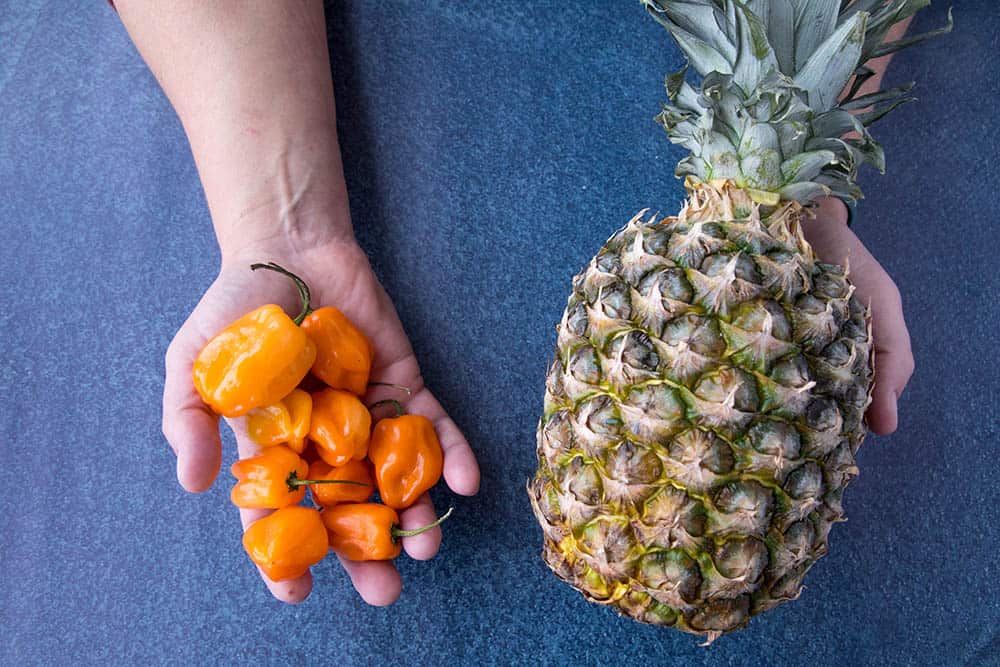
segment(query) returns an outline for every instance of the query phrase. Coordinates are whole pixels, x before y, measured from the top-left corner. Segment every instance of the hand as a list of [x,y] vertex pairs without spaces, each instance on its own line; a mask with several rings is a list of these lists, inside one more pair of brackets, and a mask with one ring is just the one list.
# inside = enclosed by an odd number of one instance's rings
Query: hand
[[871,307],[875,357],[875,380],[871,404],[866,413],[866,420],[870,429],[881,436],[895,432],[898,423],[897,402],[914,370],[914,364],[907,327],[904,318],[899,290],[891,278],[846,224],[847,216],[846,207],[839,199],[827,198],[820,201],[815,219],[806,221],[803,226],[806,237],[819,257],[824,261],[849,266],[849,277],[861,302]]
[[[362,250],[351,240],[337,240],[304,250],[294,251],[282,246],[225,256],[221,272],[174,338],[166,354],[166,375],[163,402],[163,432],[177,456],[177,472],[180,483],[187,491],[200,492],[209,488],[217,476],[222,458],[217,416],[204,405],[192,384],[192,364],[199,351],[214,334],[243,314],[265,303],[277,303],[294,316],[301,309],[294,289],[286,277],[270,272],[251,272],[250,263],[274,261],[299,274],[311,287],[314,306],[333,305],[343,311],[371,340],[376,351],[371,380],[404,385],[413,391],[410,397],[388,394],[405,404],[408,412],[427,416],[434,424],[444,451],[444,479],[453,492],[470,496],[478,491],[479,472],[475,457],[464,437],[422,381],[417,361],[390,299],[376,279]],[[340,559],[359,594],[371,605],[391,605],[401,592],[400,576],[391,562],[356,562]],[[307,598],[313,584],[309,573],[296,580],[274,582],[261,575],[274,597],[295,604]],[[436,554],[441,540],[440,528],[402,540],[405,551],[415,559],[430,559]],[[435,510],[427,493],[415,505],[401,513],[402,528],[415,528],[434,522]],[[236,435],[241,459],[260,451],[247,435],[244,418],[227,420]],[[270,512],[265,510],[240,510],[243,528]],[[365,399],[369,403],[393,391],[378,386]]]

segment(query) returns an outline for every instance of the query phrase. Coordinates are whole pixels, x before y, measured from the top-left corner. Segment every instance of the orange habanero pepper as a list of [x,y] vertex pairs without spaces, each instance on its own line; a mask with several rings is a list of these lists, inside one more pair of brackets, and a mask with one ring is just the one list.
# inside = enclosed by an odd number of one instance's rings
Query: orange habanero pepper
[[331,466],[338,467],[344,465],[351,460],[361,460],[366,456],[368,447],[371,425],[371,414],[359,398],[348,392],[334,389],[327,389],[313,394],[313,407],[309,435],[320,457]]
[[375,491],[375,484],[373,480],[370,462],[362,460],[352,460],[339,467],[333,467],[324,461],[320,460],[309,464],[309,478],[314,481],[350,481],[356,484],[333,485],[319,484],[310,487],[313,500],[320,506],[327,507],[342,503],[362,503],[368,500]]
[[310,567],[323,559],[329,550],[328,535],[318,510],[301,506],[288,506],[280,509],[250,525],[243,535],[243,546],[247,553],[270,580],[279,581],[298,578],[307,572]]
[[339,310],[331,306],[326,306],[318,309],[309,314],[302,323],[302,328],[317,347],[317,355],[311,370],[313,374],[332,388],[343,389],[360,396],[365,394],[374,355],[374,350],[368,338]]
[[261,455],[236,461],[231,468],[231,472],[238,480],[231,492],[231,501],[238,507],[252,509],[274,509],[297,504],[303,500],[306,490],[300,482],[307,477],[309,469],[308,464],[289,448],[284,446],[267,447]]
[[367,480],[355,480],[348,476],[327,476],[321,479],[305,479],[310,470],[308,463],[285,445],[266,448],[262,454],[235,462],[230,470],[238,481],[231,491],[231,501],[238,507],[252,509],[275,509],[297,504],[304,499],[306,485],[319,485],[325,487],[329,485],[350,486],[360,490],[348,495],[355,497],[365,494],[361,500],[366,500],[373,490],[370,474]]
[[250,438],[261,447],[270,447],[281,444],[286,444],[299,455],[305,450],[305,441],[309,431],[312,408],[312,399],[309,393],[300,389],[294,389],[290,394],[274,404],[251,410],[247,415],[247,428]]
[[402,530],[399,525],[399,517],[395,510],[384,505],[373,503],[345,504],[324,509],[321,514],[322,521],[328,531],[330,548],[340,555],[350,560],[358,561],[391,560],[401,553],[399,538],[420,534],[437,526],[450,516],[452,509],[433,523],[414,530]]
[[347,390],[358,396],[365,394],[375,351],[370,341],[340,310],[331,306],[312,309],[310,301],[310,292],[306,283],[298,276],[272,263],[261,267],[281,273],[293,281],[304,302],[304,319],[300,319],[302,329],[315,345],[317,353],[311,368],[313,374],[331,388]]
[[315,359],[316,353],[315,345],[288,315],[278,305],[268,304],[251,311],[216,334],[199,353],[193,365],[193,383],[203,401],[216,413],[226,417],[238,417],[255,408],[275,403],[291,392],[307,374]]
[[[373,464],[377,484],[382,502],[389,507],[399,510],[409,507],[426,491],[433,487],[441,477],[443,468],[443,452],[432,423],[425,416],[401,414],[393,418],[382,419],[376,423],[369,444],[368,455]],[[396,402],[397,410],[401,411],[400,405]]]

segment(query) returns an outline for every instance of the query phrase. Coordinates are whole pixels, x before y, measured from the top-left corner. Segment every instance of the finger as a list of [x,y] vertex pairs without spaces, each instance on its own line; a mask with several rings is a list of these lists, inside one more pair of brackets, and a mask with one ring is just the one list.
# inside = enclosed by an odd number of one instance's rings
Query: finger
[[[402,538],[403,547],[409,556],[416,560],[429,560],[437,554],[442,540],[442,535],[440,527],[436,527],[421,534]],[[415,504],[400,513],[400,527],[405,530],[414,530],[433,523],[437,519],[433,504],[428,493],[424,493]]]
[[395,602],[399,597],[402,588],[401,579],[397,570],[391,561],[353,561],[338,555],[340,561],[351,580],[354,587],[365,602],[373,606],[388,606]]
[[182,487],[191,492],[203,492],[211,486],[218,473],[221,463],[221,444],[218,425],[218,417],[202,402],[191,381],[193,361],[197,350],[186,342],[186,324],[169,347],[165,361],[165,379],[162,410],[162,428],[164,435],[177,457],[177,476]]
[[873,333],[875,341],[875,379],[871,404],[866,414],[869,426],[876,434],[887,435],[895,431],[898,425],[898,402],[914,370],[914,363],[909,336],[898,296],[892,296],[895,291],[894,285],[889,296],[879,300],[877,304],[873,303]]
[[467,496],[475,495],[478,491],[480,482],[480,471],[474,454],[468,442],[457,426],[448,416],[440,404],[427,388],[422,388],[405,404],[408,412],[425,416],[432,422],[441,444],[444,456],[444,465],[443,476],[450,489],[456,493]]
[[875,379],[872,394],[872,401],[866,413],[866,419],[871,430],[878,435],[889,435],[898,428],[898,401],[912,372],[913,363],[909,348],[895,348],[876,343],[875,354]]

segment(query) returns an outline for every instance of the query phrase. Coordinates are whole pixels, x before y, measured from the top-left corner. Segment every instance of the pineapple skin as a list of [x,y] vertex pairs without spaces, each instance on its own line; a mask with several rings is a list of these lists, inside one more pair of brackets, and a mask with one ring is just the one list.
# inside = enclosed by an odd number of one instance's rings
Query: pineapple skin
[[634,619],[705,636],[708,641],[745,625],[751,617],[799,596],[806,571],[826,552],[831,524],[844,520],[841,493],[857,472],[855,454],[866,433],[863,416],[870,399],[873,357],[869,314],[855,296],[844,268],[819,262],[801,233],[799,221],[811,212],[792,200],[763,208],[731,181],[698,182],[688,179],[689,199],[678,216],[660,220],[641,212],[606,242],[584,271],[577,275],[558,332],[555,358],[547,375],[544,413],[537,430],[538,470],[527,491],[544,535],[543,557],[551,570],[593,602],[610,606]]

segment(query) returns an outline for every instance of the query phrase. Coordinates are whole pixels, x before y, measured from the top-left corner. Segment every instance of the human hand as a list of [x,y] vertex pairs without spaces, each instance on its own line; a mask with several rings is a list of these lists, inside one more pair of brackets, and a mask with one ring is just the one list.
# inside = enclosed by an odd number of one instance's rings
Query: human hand
[[[475,457],[463,435],[423,383],[416,358],[389,297],[375,277],[364,254],[353,240],[340,239],[295,251],[285,244],[274,244],[225,256],[220,273],[174,338],[167,351],[163,411],[163,432],[177,456],[177,475],[183,488],[198,493],[212,486],[221,465],[221,446],[217,416],[204,404],[192,385],[192,364],[199,351],[212,336],[241,315],[265,303],[278,303],[294,316],[300,309],[297,293],[286,277],[272,272],[251,272],[250,263],[274,261],[299,274],[311,287],[314,305],[335,305],[369,337],[376,352],[370,380],[410,387],[410,397],[391,394],[406,406],[408,412],[426,416],[433,422],[444,451],[444,478],[452,492],[473,496],[478,490],[479,472]],[[367,603],[380,606],[394,603],[401,591],[400,575],[390,561],[355,562],[340,558],[356,589]],[[311,574],[292,580],[275,582],[260,573],[273,596],[288,603],[302,602],[312,589]],[[430,559],[436,554],[442,537],[439,528],[401,540],[404,548],[413,559]],[[429,524],[437,518],[429,496],[426,492],[417,503],[400,514],[402,528],[409,529]],[[240,458],[256,455],[260,450],[246,432],[245,418],[226,420],[236,435]],[[239,510],[244,529],[270,511]],[[373,387],[366,399],[368,404],[387,395],[385,387]]]
[[908,331],[905,323],[899,290],[891,278],[847,225],[846,205],[832,197],[819,200],[815,218],[804,222],[803,229],[806,237],[816,253],[823,261],[849,266],[849,277],[862,304],[871,306],[875,357],[875,380],[871,404],[866,413],[866,420],[871,430],[880,435],[886,435],[895,431],[898,423],[897,402],[914,370],[914,364]]

